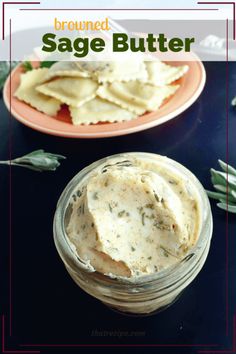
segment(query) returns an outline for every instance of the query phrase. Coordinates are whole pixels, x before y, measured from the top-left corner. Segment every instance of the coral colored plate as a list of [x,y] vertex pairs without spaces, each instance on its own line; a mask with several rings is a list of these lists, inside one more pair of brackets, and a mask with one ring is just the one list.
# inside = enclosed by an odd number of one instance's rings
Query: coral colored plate
[[185,53],[186,61],[171,61],[170,65],[181,65],[186,64],[189,66],[189,70],[185,76],[175,82],[181,85],[175,94],[164,102],[158,111],[145,114],[131,121],[115,123],[104,123],[85,126],[86,125],[74,126],[71,122],[69,112],[66,106],[63,106],[56,117],[52,117],[38,111],[27,104],[12,96],[19,84],[20,80],[20,76],[22,69],[20,65],[15,68],[5,83],[3,95],[6,106],[10,111],[10,105],[12,115],[20,122],[31,128],[48,134],[65,137],[76,138],[96,138],[118,136],[132,133],[144,130],[161,124],[177,116],[191,106],[201,93],[205,84],[206,76],[204,67],[200,60],[193,54]]

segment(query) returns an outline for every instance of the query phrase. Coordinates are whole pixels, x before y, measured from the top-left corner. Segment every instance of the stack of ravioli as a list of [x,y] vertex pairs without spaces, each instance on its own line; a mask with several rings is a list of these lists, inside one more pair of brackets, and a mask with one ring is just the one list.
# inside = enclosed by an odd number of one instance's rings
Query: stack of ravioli
[[188,65],[178,66],[171,66],[159,61],[150,61],[142,62],[138,61],[120,62],[111,61],[101,62],[79,62],[58,62],[54,64],[49,68],[40,68],[32,70],[22,74],[20,84],[14,95],[14,96],[30,105],[40,111],[51,116],[56,116],[62,105],[64,104],[68,105],[73,124],[78,125],[83,124],[87,125],[102,122],[115,122],[128,121],[136,118],[142,115],[146,112],[150,112],[158,110],[164,100],[174,94],[180,86],[172,83],[184,75],[188,70]]

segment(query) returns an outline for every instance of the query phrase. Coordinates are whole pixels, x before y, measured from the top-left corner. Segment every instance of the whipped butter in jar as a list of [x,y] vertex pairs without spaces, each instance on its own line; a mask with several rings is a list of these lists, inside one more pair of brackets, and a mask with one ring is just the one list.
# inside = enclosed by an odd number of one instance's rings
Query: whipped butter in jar
[[126,313],[147,314],[164,308],[172,303],[186,286],[193,280],[203,266],[208,253],[212,231],[212,217],[208,199],[203,188],[194,175],[180,164],[166,157],[148,153],[127,153],[112,156],[95,162],[77,174],[65,189],[58,203],[54,221],[54,238],[57,249],[69,273],[80,287],[109,306]]

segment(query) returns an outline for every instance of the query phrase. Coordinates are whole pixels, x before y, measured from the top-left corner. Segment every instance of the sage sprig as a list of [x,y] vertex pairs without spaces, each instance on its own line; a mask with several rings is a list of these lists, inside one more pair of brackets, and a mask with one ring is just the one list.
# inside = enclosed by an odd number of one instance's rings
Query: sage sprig
[[0,164],[10,165],[24,167],[32,170],[41,172],[44,171],[54,171],[60,166],[60,162],[59,161],[64,159],[67,158],[61,155],[60,155],[47,152],[41,149],[39,149],[23,156],[12,160],[2,161],[0,161]]
[[211,173],[211,180],[214,187],[216,191],[206,191],[210,198],[218,200],[217,206],[222,209],[236,214],[236,169],[222,161],[223,160],[218,160],[220,166],[223,171],[219,171],[212,168],[210,171]]
[[8,76],[10,72],[10,69],[13,69],[18,63],[19,62],[13,61],[11,63],[7,61],[0,61],[0,91],[1,91]]

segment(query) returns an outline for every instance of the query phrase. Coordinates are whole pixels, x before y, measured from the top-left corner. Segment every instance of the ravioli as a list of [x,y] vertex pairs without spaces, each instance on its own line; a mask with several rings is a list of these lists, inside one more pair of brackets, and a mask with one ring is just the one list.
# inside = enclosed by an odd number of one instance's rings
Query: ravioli
[[189,68],[187,65],[179,66],[171,66],[164,63],[160,61],[147,61],[146,63],[146,67],[148,74],[148,78],[146,82],[156,86],[159,86],[168,85],[175,81],[181,77],[187,72]]
[[77,66],[75,62],[70,62],[72,61],[67,62],[63,61],[61,62],[57,62],[50,67],[46,76],[45,81],[49,80],[56,77],[89,77],[89,73],[82,70]]
[[61,105],[61,102],[55,98],[49,97],[46,95],[37,91],[36,87],[44,81],[46,76],[47,76],[48,70],[47,68],[41,68],[29,71],[21,75],[21,79],[20,84],[16,91],[15,90],[14,96],[20,100],[25,102],[31,105],[31,106],[44,113],[51,116],[55,116],[59,110]]
[[95,124],[99,122],[114,122],[127,121],[133,119],[137,117],[137,115],[127,110],[123,109],[115,104],[97,97],[77,108],[70,106],[69,108],[71,115],[73,124],[77,125],[80,124]]
[[125,83],[115,82],[111,84],[107,84],[99,87],[97,95],[112,102],[139,115],[143,114],[146,111],[154,111],[158,109],[164,100],[175,93],[179,86],[176,85],[155,87],[151,85],[136,81],[132,81]]
[[37,87],[37,91],[44,94],[55,98],[68,105],[75,107],[79,107],[96,96],[96,92],[98,87],[98,83],[88,78],[76,78],[62,77],[49,82],[44,84]]
[[166,99],[175,93],[179,86],[171,84],[187,72],[189,66],[183,65],[178,67],[169,65],[157,60],[144,62],[140,60],[127,60],[125,61],[67,61],[57,62],[49,68],[38,69],[34,69],[30,72],[22,75],[21,83],[15,94],[18,99],[24,101],[40,111],[52,116],[56,115],[62,104],[66,104],[69,108],[73,124],[77,125],[82,124],[95,124],[101,122],[117,122],[128,121],[142,115],[147,112],[155,111],[159,109]]
[[100,83],[119,81],[124,81],[124,82],[136,80],[146,80],[148,76],[145,64],[143,62],[136,60],[138,61],[119,61],[121,62],[116,61],[94,62],[81,62],[83,63],[78,62],[77,64],[81,69],[86,71],[96,79]]

